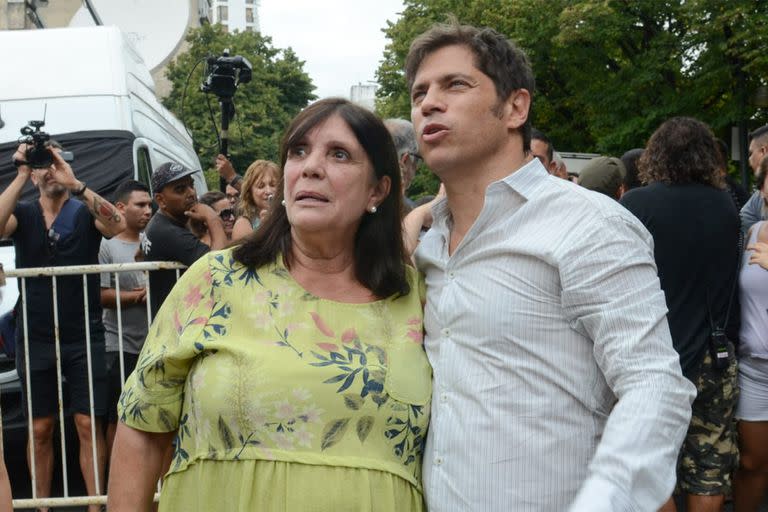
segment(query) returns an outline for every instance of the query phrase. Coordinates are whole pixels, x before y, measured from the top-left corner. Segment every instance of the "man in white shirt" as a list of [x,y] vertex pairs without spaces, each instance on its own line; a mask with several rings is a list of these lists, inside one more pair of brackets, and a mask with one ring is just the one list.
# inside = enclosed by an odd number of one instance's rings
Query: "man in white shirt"
[[423,158],[444,183],[448,196],[433,207],[434,223],[416,251],[416,262],[426,277],[425,346],[434,370],[432,418],[424,455],[424,488],[429,511],[649,511],[658,509],[674,490],[676,457],[689,422],[695,389],[682,375],[665,316],[666,307],[654,264],[651,236],[634,216],[610,199],[550,175],[530,152],[529,111],[534,80],[525,54],[493,30],[451,24],[435,26],[414,41],[405,65],[412,102],[412,117]]

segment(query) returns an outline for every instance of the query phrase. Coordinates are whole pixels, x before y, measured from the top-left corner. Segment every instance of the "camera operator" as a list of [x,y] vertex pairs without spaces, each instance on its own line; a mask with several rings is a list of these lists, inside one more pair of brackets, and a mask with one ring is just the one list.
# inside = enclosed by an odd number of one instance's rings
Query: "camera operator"
[[[0,196],[0,233],[15,242],[17,268],[93,264],[97,264],[101,236],[112,237],[125,229],[125,221],[116,208],[77,179],[71,167],[60,155],[61,146],[52,141],[45,146],[34,148],[38,155],[46,147],[52,158],[52,165],[44,168],[32,168],[29,164],[40,166],[30,158],[32,146],[21,143],[13,157],[19,173]],[[103,487],[105,449],[98,418],[105,413],[104,387],[104,331],[101,318],[99,274],[90,274],[87,279],[93,384],[96,425],[91,425],[86,347],[85,315],[82,280],[80,276],[61,276],[57,278],[58,295],[57,301],[61,350],[61,368],[69,387],[70,400],[80,444],[80,463],[88,493],[95,496],[100,493],[95,484],[95,469]],[[53,435],[57,405],[57,384],[51,277],[27,278],[26,287],[27,310],[31,313],[28,324],[33,435],[32,446],[35,459],[37,497],[49,497],[54,463]],[[26,388],[22,311],[17,311],[17,364],[25,399],[28,395]],[[39,199],[32,201],[19,201],[23,188],[29,179],[39,191]],[[97,465],[93,462],[91,428],[96,428]],[[100,507],[92,505],[88,510],[95,512]]]

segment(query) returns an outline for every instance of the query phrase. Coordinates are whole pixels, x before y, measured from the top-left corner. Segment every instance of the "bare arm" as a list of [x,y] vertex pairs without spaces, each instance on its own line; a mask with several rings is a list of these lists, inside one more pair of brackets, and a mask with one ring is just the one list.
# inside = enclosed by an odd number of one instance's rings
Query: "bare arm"
[[229,184],[240,192],[242,187],[242,179],[234,179],[239,178],[231,162],[225,155],[218,154],[215,161],[215,166],[221,178],[222,178]]
[[419,236],[421,232],[422,226],[431,226],[432,220],[432,215],[431,210],[434,205],[445,196],[445,188],[441,183],[438,193],[432,201],[414,208],[403,220],[403,229],[404,245],[408,255],[412,256],[419,242]]
[[[12,495],[8,472],[3,459],[0,459],[0,512],[13,512]],[[3,456],[2,451],[0,451],[0,456]]]
[[223,222],[216,212],[209,206],[201,203],[197,203],[189,210],[185,212],[188,217],[205,222],[211,239],[210,250],[216,250],[223,249],[229,242],[226,236]]
[[[18,167],[18,174],[4,191],[0,195],[0,233],[3,239],[9,237],[15,232],[18,225],[17,220],[13,213],[24,186],[29,179],[31,174],[31,168],[25,164]],[[25,145],[21,145],[13,157],[16,160],[24,161],[24,157]]]
[[[121,306],[127,306],[141,304],[146,304],[146,288],[139,288],[132,290],[121,290],[120,294]],[[102,307],[113,309],[117,309],[117,294],[115,289],[111,288],[101,288],[100,295],[100,300]]]
[[232,238],[233,241],[239,240],[247,236],[253,232],[252,224],[250,220],[242,216],[238,217],[233,227]]
[[155,487],[162,471],[163,457],[176,432],[160,433],[152,433],[134,429],[121,422],[117,426],[117,430],[111,458],[110,474],[107,506],[110,512],[147,512],[151,510]]
[[[95,192],[86,187],[83,192],[79,195],[79,199],[84,203],[95,220],[96,227],[104,236],[109,237],[115,236],[124,230],[126,225],[123,217],[114,206]],[[54,161],[53,166],[54,180],[67,188],[71,191],[81,191],[85,184],[77,180],[69,164],[63,160],[57,151],[51,151]]]

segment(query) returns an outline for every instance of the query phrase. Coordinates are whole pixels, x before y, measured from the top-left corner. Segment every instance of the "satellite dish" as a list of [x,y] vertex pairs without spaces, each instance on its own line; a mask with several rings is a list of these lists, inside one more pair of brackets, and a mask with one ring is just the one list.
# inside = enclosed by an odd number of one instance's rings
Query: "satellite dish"
[[[165,63],[166,59],[174,53],[184,38],[190,16],[190,0],[91,0],[91,3],[101,19],[103,24],[117,26],[133,43],[143,58],[148,68],[152,70]],[[71,27],[94,26],[93,19],[85,6],[81,6],[70,22]]]

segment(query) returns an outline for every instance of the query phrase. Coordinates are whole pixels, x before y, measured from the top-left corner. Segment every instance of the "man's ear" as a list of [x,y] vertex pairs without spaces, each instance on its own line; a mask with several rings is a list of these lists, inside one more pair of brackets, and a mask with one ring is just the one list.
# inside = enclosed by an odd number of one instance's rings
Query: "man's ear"
[[158,192],[154,194],[154,200],[157,205],[159,209],[165,209],[166,203],[163,196],[160,192]]
[[557,170],[558,166],[557,161],[553,160],[551,161],[550,161],[547,169],[549,173],[553,175],[557,175]]
[[507,126],[511,129],[516,130],[523,126],[527,120],[530,111],[531,101],[531,97],[530,92],[526,89],[515,89],[510,95],[505,104],[505,109],[507,117]]
[[398,161],[399,167],[401,174],[401,176],[406,172],[408,163],[407,162],[410,157],[409,152],[405,152],[399,157]]

